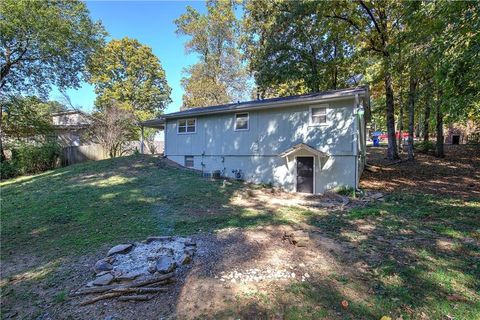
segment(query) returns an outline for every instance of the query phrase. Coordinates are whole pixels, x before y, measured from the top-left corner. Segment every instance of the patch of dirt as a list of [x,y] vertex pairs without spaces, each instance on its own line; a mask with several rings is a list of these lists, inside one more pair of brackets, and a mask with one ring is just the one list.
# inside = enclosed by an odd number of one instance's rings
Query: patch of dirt
[[[282,239],[283,234],[287,231],[292,231],[291,227],[267,227],[248,230],[235,229],[222,231],[215,235],[207,235],[198,240],[198,253],[193,268],[187,277],[177,301],[176,315],[179,319],[206,318],[224,317],[225,310],[233,311],[241,318],[250,318],[258,312],[258,304],[248,305],[255,301],[255,295],[259,293],[272,294],[294,283],[315,282],[325,278],[333,273],[346,274],[350,277],[355,277],[361,274],[353,266],[349,266],[348,261],[340,262],[337,256],[344,253],[348,248],[318,234],[311,233],[310,243],[305,247],[297,247]],[[367,288],[360,288],[354,294],[361,297],[363,292],[367,292]],[[346,289],[343,293],[348,296],[353,294]]]
[[386,148],[382,147],[376,148],[367,148],[367,162],[373,171],[365,170],[362,176],[360,187],[364,189],[378,190],[386,192],[399,191],[417,192],[431,194],[441,194],[466,198],[480,197],[480,146],[470,145],[445,145],[445,158],[437,158],[431,155],[416,152],[416,158],[414,162],[405,161],[394,164],[385,158]]
[[333,192],[327,192],[322,195],[313,195],[288,192],[274,188],[265,188],[261,189],[249,188],[248,187],[240,190],[235,193],[231,200],[231,204],[242,207],[275,210],[285,207],[294,206],[309,208],[309,209],[316,208],[341,209],[345,206],[350,203],[351,200],[344,196]]

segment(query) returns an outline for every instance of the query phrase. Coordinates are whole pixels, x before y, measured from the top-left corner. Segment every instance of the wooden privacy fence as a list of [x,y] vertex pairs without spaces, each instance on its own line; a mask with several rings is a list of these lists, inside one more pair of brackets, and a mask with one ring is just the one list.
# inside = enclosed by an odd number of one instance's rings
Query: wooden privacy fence
[[71,164],[79,163],[91,160],[102,160],[108,158],[108,153],[104,151],[103,147],[98,144],[89,144],[91,145],[73,146],[68,146],[63,148],[62,166],[72,165]]
[[[94,160],[93,161],[106,159],[109,158],[108,152],[99,144],[88,144],[90,145],[72,146],[68,146],[63,148],[62,160],[61,161],[62,166],[65,166],[77,163]],[[129,155],[133,154],[135,150],[141,150],[139,141],[132,141],[129,146],[129,151],[124,155]],[[157,154],[163,153],[163,149],[164,145],[163,141],[154,141],[154,153]],[[151,154],[152,149],[145,145],[144,150],[144,154]]]

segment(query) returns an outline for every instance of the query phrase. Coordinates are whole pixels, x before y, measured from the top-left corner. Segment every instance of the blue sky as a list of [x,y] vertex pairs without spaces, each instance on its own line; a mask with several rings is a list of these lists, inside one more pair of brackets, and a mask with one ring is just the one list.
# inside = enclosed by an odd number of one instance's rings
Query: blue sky
[[[88,1],[86,2],[93,20],[101,20],[109,35],[109,39],[118,39],[128,37],[137,39],[142,43],[152,48],[155,55],[159,58],[166,73],[168,83],[172,87],[171,102],[164,112],[172,112],[180,109],[183,91],[180,85],[183,68],[196,62],[197,58],[194,54],[186,55],[184,49],[184,43],[188,38],[175,35],[176,26],[173,21],[186,11],[185,7],[189,5],[205,13],[205,6],[203,1]],[[95,95],[93,87],[86,83],[78,90],[69,89],[67,93],[74,106],[86,111],[91,111],[94,105]],[[61,100],[61,96],[55,89],[50,96],[53,100]]]

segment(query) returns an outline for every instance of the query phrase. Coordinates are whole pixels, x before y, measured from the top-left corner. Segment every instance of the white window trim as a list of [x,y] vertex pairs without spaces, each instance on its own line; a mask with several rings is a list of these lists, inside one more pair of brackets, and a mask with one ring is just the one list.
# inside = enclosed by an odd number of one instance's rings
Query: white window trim
[[[178,135],[193,134],[197,133],[196,132],[197,122],[197,118],[182,118],[177,120],[177,130],[176,130]],[[194,125],[195,131],[191,132],[179,132],[179,122],[182,121],[186,121],[187,124],[188,120],[194,120],[195,122],[195,127]]]
[[[238,112],[240,113],[235,113],[234,118],[234,131],[248,131],[250,127],[249,125],[250,121],[249,112]],[[238,115],[241,114],[247,114],[247,128],[245,129],[237,129],[236,127],[237,121],[236,123],[237,118],[237,114]]]
[[[187,168],[194,168],[195,166],[195,157],[192,155],[185,155],[184,158],[184,166]],[[186,159],[187,157],[191,157],[192,159],[192,166],[190,167],[186,165],[186,161],[187,163]]]
[[[327,104],[322,104],[320,105],[314,105],[309,107],[309,126],[324,126],[328,125],[328,113],[329,105]],[[320,108],[324,108],[325,110],[325,115],[326,121],[323,123],[313,123],[312,118],[313,118],[313,114],[312,109],[316,108],[314,109]]]

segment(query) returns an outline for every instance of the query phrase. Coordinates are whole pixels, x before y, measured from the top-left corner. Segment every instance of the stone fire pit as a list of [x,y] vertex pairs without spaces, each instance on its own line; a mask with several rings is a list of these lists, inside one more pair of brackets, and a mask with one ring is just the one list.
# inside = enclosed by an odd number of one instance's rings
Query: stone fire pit
[[[130,300],[147,300],[153,297],[147,293],[165,292],[165,288],[159,288],[171,281],[177,267],[191,263],[196,249],[196,243],[189,238],[166,236],[149,238],[142,242],[116,245],[109,250],[105,258],[99,260],[92,266],[96,278],[86,284],[86,288],[79,289],[74,295],[103,293],[104,294],[81,304],[87,304],[104,299],[120,296],[119,300],[125,301]],[[121,296],[125,293],[134,293],[134,296]]]

